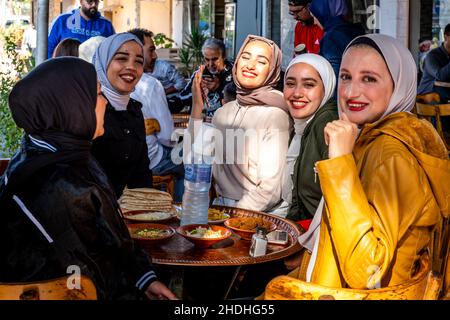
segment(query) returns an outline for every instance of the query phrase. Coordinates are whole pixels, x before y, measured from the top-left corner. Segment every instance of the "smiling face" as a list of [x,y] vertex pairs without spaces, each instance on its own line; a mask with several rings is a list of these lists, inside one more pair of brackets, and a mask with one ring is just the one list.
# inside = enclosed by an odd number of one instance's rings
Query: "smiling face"
[[134,41],[128,41],[123,44],[116,52],[111,61],[107,69],[107,77],[112,86],[121,94],[125,95],[131,93],[140,79],[143,73],[143,68],[144,62],[143,51],[140,45]]
[[295,119],[303,119],[307,118],[316,112],[325,94],[323,83],[319,74],[311,65],[304,63],[298,63],[289,68],[286,78],[283,93],[291,115]]
[[340,70],[338,88],[339,101],[341,109],[348,117],[351,122],[361,125],[377,121],[383,114],[387,108],[394,89],[394,84],[389,71],[385,62],[381,55],[374,49],[367,46],[362,47],[353,47],[349,49],[343,58]]
[[272,53],[271,47],[265,42],[255,40],[257,41],[252,41],[247,44],[238,59],[236,69],[236,79],[243,88],[252,89],[258,88],[264,84],[270,71],[270,61]]

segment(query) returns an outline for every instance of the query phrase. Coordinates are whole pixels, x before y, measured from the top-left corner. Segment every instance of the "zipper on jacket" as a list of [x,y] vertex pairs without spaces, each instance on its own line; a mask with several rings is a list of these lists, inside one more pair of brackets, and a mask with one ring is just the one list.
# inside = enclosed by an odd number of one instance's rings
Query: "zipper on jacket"
[[318,172],[316,167],[316,163],[313,168],[314,172],[314,182],[317,183],[317,176]]

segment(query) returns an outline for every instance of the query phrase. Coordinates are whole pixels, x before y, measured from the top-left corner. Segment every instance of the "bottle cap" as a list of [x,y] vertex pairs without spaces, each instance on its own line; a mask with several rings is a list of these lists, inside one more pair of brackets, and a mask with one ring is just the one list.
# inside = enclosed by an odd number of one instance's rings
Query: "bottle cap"
[[256,233],[259,234],[261,233],[265,235],[266,233],[267,235],[267,229],[263,227],[257,227],[256,229]]

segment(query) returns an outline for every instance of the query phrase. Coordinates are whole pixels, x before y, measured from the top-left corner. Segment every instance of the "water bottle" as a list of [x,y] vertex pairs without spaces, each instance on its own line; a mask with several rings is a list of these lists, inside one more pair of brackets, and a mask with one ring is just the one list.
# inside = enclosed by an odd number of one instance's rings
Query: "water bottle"
[[183,196],[182,204],[183,210],[180,225],[194,224],[208,224],[209,192],[211,183],[212,169],[211,162],[206,161],[205,157],[200,154],[194,152],[194,160],[185,164],[185,177],[184,182],[185,190]]

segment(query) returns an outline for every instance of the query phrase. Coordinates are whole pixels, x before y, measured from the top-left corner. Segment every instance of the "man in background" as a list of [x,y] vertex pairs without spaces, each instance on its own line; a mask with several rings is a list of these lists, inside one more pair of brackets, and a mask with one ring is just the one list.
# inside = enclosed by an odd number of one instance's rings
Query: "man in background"
[[107,37],[115,33],[114,29],[110,21],[102,17],[98,9],[99,0],[80,0],[80,8],[76,9],[69,13],[62,14],[55,18],[50,27],[48,38],[48,58],[52,57],[53,52],[59,42],[67,38],[71,38],[79,40],[81,43],[92,37],[99,36]]
[[294,36],[294,48],[303,44],[304,44],[305,48],[304,49],[305,53],[313,53],[318,54],[320,50],[320,41],[323,36],[323,30],[319,25],[315,24],[314,19],[310,12],[309,7],[311,0],[288,0],[289,12],[294,18],[297,22],[295,29]]
[[[205,66],[205,71],[203,72],[202,85],[206,93],[205,105],[204,107],[207,118],[212,117],[216,110],[222,106],[223,92],[224,87],[229,83],[233,81],[232,72],[233,64],[226,59],[226,50],[223,41],[215,38],[208,38],[204,43],[202,47],[203,63]],[[179,95],[184,105],[190,109],[192,105],[192,92],[191,94],[192,83],[197,69],[192,75],[189,82]]]
[[145,59],[144,68],[144,72],[159,80],[163,87],[166,96],[169,109],[171,113],[177,113],[181,111],[184,106],[181,101],[178,93],[186,86],[186,82],[182,74],[170,63],[164,60],[158,59],[153,38],[153,32],[140,28],[137,28],[127,31],[132,33],[140,39],[144,45],[144,53]]

